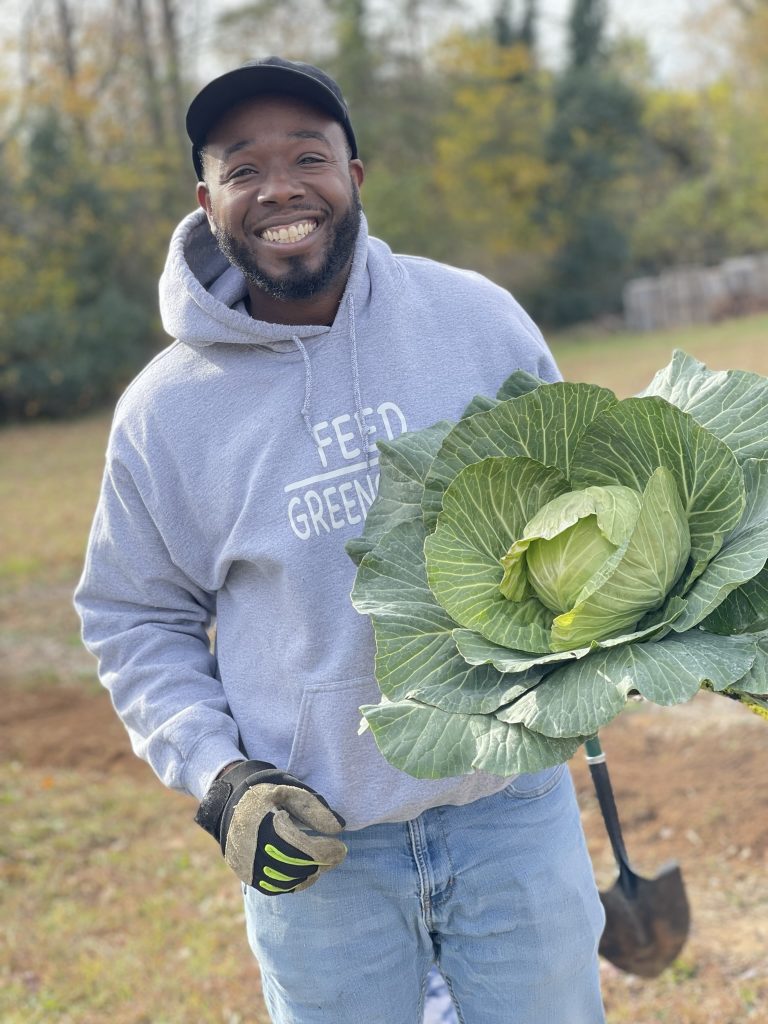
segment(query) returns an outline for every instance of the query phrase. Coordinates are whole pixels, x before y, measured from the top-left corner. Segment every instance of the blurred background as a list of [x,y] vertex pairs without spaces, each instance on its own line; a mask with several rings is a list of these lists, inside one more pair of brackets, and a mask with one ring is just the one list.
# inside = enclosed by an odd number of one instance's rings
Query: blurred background
[[[188,99],[208,78],[253,56],[272,52],[324,65],[338,78],[347,96],[368,173],[363,199],[372,230],[396,249],[476,268],[511,290],[548,330],[589,321],[647,329],[768,306],[768,262],[759,259],[728,266],[727,261],[768,252],[768,12],[764,0],[638,0],[612,5],[605,0],[277,0],[182,5],[175,0],[45,0],[4,6],[0,158],[5,197],[0,212],[0,419],[76,414],[112,396],[164,341],[155,310],[156,283],[170,231],[180,216],[196,203],[183,117]],[[690,273],[690,267],[722,268],[721,274]]]
[[[265,1022],[256,972],[245,944],[237,889],[209,841],[191,822],[191,801],[164,790],[131,752],[80,642],[71,600],[97,495],[113,400],[145,362],[168,342],[157,318],[157,282],[173,226],[195,204],[193,172],[183,122],[187,102],[205,81],[248,58],[274,53],[323,65],[341,82],[368,172],[362,196],[371,230],[396,249],[479,270],[512,291],[543,327],[566,378],[604,383],[623,397],[641,389],[677,346],[718,368],[735,367],[768,373],[768,0],[221,0],[209,3],[169,0],[8,0],[0,3],[0,548],[1,801],[8,825],[1,836],[0,1018],[5,1022],[165,1024]],[[693,904],[694,932],[679,962],[658,981],[646,983],[604,967],[610,1023],[738,1024],[768,1019],[768,796],[757,780],[768,768],[765,725],[740,709],[711,707],[704,693],[688,707],[668,711],[638,706],[606,731],[630,853],[650,873],[671,856],[683,862]],[[574,761],[584,820],[599,879],[610,884],[613,867],[582,763]]]

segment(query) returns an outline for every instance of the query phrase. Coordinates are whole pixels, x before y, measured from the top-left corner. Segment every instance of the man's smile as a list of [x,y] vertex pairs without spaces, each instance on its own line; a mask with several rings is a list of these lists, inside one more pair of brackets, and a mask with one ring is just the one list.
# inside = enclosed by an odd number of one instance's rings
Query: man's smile
[[297,242],[311,234],[318,228],[318,222],[312,218],[294,223],[271,226],[259,232],[259,237],[268,242],[282,244]]

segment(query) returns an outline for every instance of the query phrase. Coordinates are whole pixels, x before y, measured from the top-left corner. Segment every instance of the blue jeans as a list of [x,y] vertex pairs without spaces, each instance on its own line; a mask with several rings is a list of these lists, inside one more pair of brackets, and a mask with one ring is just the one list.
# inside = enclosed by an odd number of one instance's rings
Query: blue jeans
[[604,1016],[599,988],[597,945],[605,921],[586,848],[569,771],[562,766],[516,779],[498,794],[461,807],[439,806],[409,822],[377,825],[341,835],[350,850],[345,861],[304,892],[272,899],[246,888],[245,907],[249,943],[260,965],[264,997],[274,1024],[416,1024],[422,1020],[425,983],[431,964],[437,964],[448,985],[460,1024],[603,1024]]

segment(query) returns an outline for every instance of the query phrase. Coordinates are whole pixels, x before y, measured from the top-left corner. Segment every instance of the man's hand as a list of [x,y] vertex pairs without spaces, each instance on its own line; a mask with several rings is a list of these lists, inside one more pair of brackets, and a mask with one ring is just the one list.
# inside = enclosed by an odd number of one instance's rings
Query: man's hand
[[[227,769],[213,782],[200,805],[195,820],[219,842],[226,861],[242,881],[266,895],[274,895],[306,889],[318,879],[321,873],[341,863],[348,850],[340,840],[328,837],[343,830],[345,821],[331,809],[323,798],[290,774],[280,771],[267,762],[242,761]],[[308,835],[299,825],[324,834],[320,836]]]

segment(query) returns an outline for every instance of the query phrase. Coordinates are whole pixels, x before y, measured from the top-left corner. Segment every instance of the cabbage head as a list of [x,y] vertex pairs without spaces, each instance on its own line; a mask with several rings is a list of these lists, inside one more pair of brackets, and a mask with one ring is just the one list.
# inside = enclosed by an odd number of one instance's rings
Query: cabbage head
[[566,382],[548,384],[517,370],[494,398],[476,395],[457,424],[445,421],[379,445],[381,481],[362,536],[347,545],[358,568],[352,599],[357,611],[371,616],[376,640],[376,677],[383,701],[360,709],[387,761],[416,777],[435,778],[481,771],[504,775],[533,771],[564,761],[638,695],[664,706],[688,701],[703,687],[736,699],[768,716],[768,378],[741,371],[715,372],[677,351],[642,394],[622,401],[604,387]]

